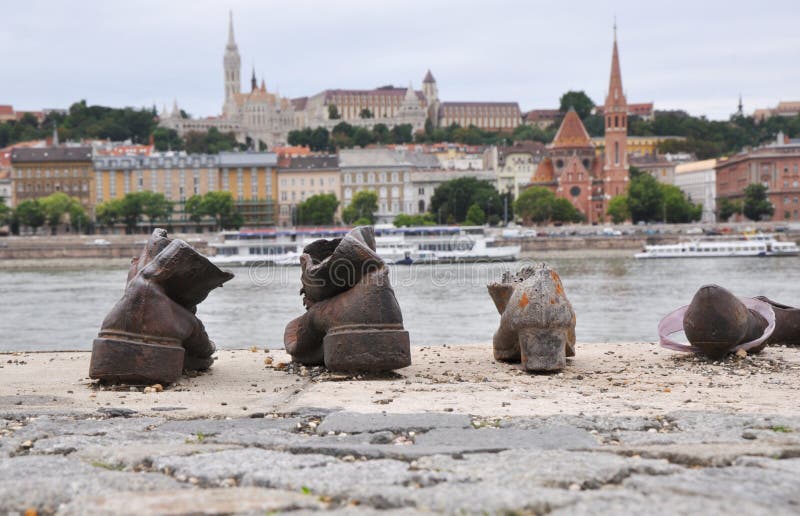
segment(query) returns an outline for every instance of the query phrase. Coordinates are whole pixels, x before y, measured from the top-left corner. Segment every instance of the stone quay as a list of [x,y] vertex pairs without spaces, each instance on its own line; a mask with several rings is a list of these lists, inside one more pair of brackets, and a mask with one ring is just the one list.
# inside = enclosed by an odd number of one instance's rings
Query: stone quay
[[243,514],[329,512],[340,514],[493,513],[532,514],[721,514],[735,511],[750,514],[797,514],[800,500],[800,409],[797,403],[800,350],[775,346],[756,356],[734,356],[720,362],[668,352],[651,343],[581,344],[561,374],[531,375],[515,365],[494,362],[490,344],[412,348],[413,365],[393,373],[355,376],[298,366],[282,351],[262,349],[219,351],[213,369],[166,386],[100,387],[87,377],[89,352],[0,353],[0,512],[50,514]]

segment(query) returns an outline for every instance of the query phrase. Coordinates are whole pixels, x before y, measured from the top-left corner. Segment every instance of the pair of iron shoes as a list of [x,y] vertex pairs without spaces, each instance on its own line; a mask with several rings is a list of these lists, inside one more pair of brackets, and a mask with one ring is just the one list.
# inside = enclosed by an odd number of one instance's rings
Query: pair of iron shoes
[[[738,297],[723,287],[716,285],[705,285],[698,290],[689,305],[683,306],[666,315],[659,324],[658,329],[661,346],[673,350],[701,354],[713,359],[719,359],[728,354],[743,350],[751,354],[759,352],[770,344],[800,345],[800,309],[779,303],[762,296],[751,298]],[[669,336],[683,330],[690,344],[681,344]]]

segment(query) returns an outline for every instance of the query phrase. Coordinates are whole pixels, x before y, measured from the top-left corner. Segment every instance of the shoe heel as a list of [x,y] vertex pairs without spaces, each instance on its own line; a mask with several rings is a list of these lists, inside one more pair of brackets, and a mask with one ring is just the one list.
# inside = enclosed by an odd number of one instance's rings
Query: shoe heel
[[327,368],[334,371],[350,371],[377,372],[394,370],[409,366],[411,362],[409,334],[399,325],[369,326],[354,325],[335,328],[326,335],[323,340],[324,363]]
[[518,336],[520,347],[522,365],[526,370],[548,372],[562,370],[566,365],[566,345],[568,341],[568,332],[566,328],[543,329],[539,328],[528,328],[520,331]]
[[94,340],[90,364],[90,377],[111,383],[142,384],[165,383],[174,383],[180,376],[183,369],[185,351],[178,340],[169,339],[167,344],[140,341],[133,336],[125,334],[127,338],[102,334]]

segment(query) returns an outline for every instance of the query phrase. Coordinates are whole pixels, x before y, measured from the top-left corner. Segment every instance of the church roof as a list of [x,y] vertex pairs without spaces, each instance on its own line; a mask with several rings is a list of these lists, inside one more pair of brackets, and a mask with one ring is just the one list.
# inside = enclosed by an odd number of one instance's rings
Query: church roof
[[551,145],[554,148],[592,147],[591,139],[582,122],[574,109],[570,109],[564,118],[557,132]]
[[[325,90],[324,93],[326,102],[330,101],[336,96],[382,96],[405,97],[407,92],[407,88],[389,86],[368,90],[334,89]],[[420,91],[415,91],[417,98],[421,100],[425,99],[424,94]]]
[[434,83],[436,82],[430,70],[428,70],[423,80],[423,83]]

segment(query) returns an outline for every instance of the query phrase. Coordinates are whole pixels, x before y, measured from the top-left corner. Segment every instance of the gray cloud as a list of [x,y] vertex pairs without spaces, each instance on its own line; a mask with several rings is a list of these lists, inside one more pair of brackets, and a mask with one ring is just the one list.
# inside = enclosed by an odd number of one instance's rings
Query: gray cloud
[[800,32],[800,9],[796,1],[733,2],[720,0],[660,2],[622,1],[617,2],[459,1],[404,0],[398,3],[362,0],[312,1],[168,1],[113,2],[97,0],[77,2],[31,1],[7,9],[0,44],[4,51],[4,78],[0,103],[13,103],[19,110],[66,106],[82,97],[95,104],[147,106],[178,101],[190,114],[217,115],[222,101],[222,58],[227,32],[227,9],[233,9],[244,77],[249,78],[253,65],[270,89],[292,97],[313,94],[325,88],[368,88],[386,84],[407,85],[410,79],[418,87],[428,67],[437,78],[441,97],[448,100],[516,100],[523,109],[555,107],[561,94],[568,89],[583,89],[599,104],[604,98],[610,63],[613,15],[617,16],[623,80],[630,101],[654,101],[658,109],[684,109],[713,118],[725,118],[734,110],[741,91],[748,111],[787,99],[800,99]]

